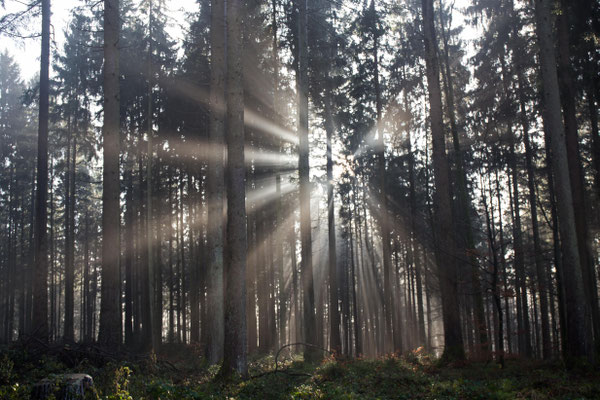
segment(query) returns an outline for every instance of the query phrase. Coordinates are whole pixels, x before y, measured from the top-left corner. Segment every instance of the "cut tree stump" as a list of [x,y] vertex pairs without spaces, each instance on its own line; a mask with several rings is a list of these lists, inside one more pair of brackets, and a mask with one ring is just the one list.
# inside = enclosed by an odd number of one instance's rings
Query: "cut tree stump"
[[87,395],[94,393],[93,386],[93,380],[90,375],[79,373],[74,374],[55,375],[54,379],[46,378],[34,385],[31,397],[34,400],[44,400],[53,395],[59,400],[71,400],[88,398]]

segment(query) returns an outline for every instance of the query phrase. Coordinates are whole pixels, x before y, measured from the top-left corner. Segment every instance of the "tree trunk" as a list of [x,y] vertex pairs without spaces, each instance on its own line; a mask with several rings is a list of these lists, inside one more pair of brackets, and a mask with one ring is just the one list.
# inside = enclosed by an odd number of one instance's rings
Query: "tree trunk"
[[152,39],[152,27],[153,23],[152,4],[152,0],[149,0],[148,13],[149,21],[148,28],[149,30],[147,64],[147,113],[146,117],[147,127],[146,131],[147,135],[146,196],[146,231],[147,272],[148,308],[149,316],[148,320],[149,324],[146,331],[150,337],[150,344],[151,348],[154,352],[158,351],[160,344],[160,337],[157,333],[156,327],[158,323],[155,311],[157,305],[156,302],[154,247],[153,205],[152,202],[153,196],[152,173],[153,151],[153,146],[152,142],[153,134],[153,86],[154,82],[152,66],[152,56],[153,52]]
[[102,221],[102,279],[99,342],[105,345],[119,345],[121,341],[120,284],[120,269],[119,262],[120,250],[119,230],[120,224],[119,195],[120,191],[119,182],[119,56],[119,32],[120,28],[119,0],[104,0],[104,90],[103,159],[104,166],[103,170]]
[[[298,66],[297,77],[298,111],[299,161],[300,191],[301,258],[301,268],[303,295],[303,317],[304,341],[315,346],[318,341],[316,329],[315,303],[312,258],[312,241],[310,204],[311,190],[309,174],[308,102],[308,83],[307,16],[307,0],[298,0],[298,25]],[[305,359],[310,360],[317,358],[317,353],[314,348],[306,346],[304,353]]]
[[535,176],[533,166],[533,152],[531,148],[527,118],[525,114],[526,110],[524,102],[524,98],[520,92],[520,98],[522,118],[522,124],[526,156],[526,162],[528,182],[529,198],[529,202],[534,245],[534,257],[537,277],[538,291],[540,298],[540,305],[542,337],[542,359],[549,359],[551,356],[551,348],[550,331],[548,311],[548,290],[547,277],[544,269],[543,256],[543,251],[539,235],[539,227],[537,213],[537,197],[535,191]]
[[337,266],[336,243],[335,220],[334,190],[333,171],[332,148],[332,139],[334,132],[334,124],[332,112],[331,95],[332,86],[329,86],[326,96],[326,114],[325,127],[327,139],[327,188],[328,210],[328,251],[329,293],[330,337],[330,350],[339,355],[342,349],[341,345],[340,326],[340,316],[338,306],[338,279]]
[[[201,200],[197,198],[197,193],[195,182],[192,173],[188,171],[187,177],[188,187],[188,195],[189,225],[188,240],[190,247],[190,261],[189,265],[190,271],[189,300],[190,304],[190,343],[194,344],[198,344],[200,340],[200,319],[199,296],[199,265],[197,261],[203,259],[200,252],[201,246],[200,242],[196,242],[194,237],[200,231],[201,223],[201,218],[198,211],[200,208],[195,206],[194,202]],[[204,235],[199,235],[199,241],[203,240]]]
[[181,302],[180,306],[182,317],[182,343],[187,343],[187,287],[186,282],[188,282],[188,277],[186,271],[185,246],[185,240],[183,219],[184,209],[184,202],[183,191],[185,183],[184,182],[183,165],[180,171],[179,194],[179,210],[178,233],[179,237],[181,264],[180,274],[181,284]]
[[[512,184],[513,221],[513,236],[514,264],[517,286],[517,295],[519,296],[518,307],[520,306],[518,322],[519,326],[519,352],[527,357],[531,357],[531,342],[526,281],[521,219],[520,201],[518,180],[519,172],[517,165],[517,157],[515,148],[515,144],[517,140],[516,134],[509,124],[508,128],[509,150],[508,161],[510,169]],[[505,96],[504,101],[506,102],[505,107],[508,107],[508,101],[510,94],[508,73],[503,53],[500,60],[502,69],[502,82]]]
[[383,310],[385,317],[384,336],[384,351],[395,350],[393,342],[394,329],[392,284],[391,267],[390,231],[386,187],[385,156],[385,146],[383,134],[382,117],[382,106],[379,72],[379,28],[376,24],[377,20],[374,0],[370,1],[370,11],[373,25],[369,27],[373,36],[373,53],[374,81],[376,113],[376,120],[375,133],[377,137],[375,148],[377,155],[378,200],[380,208],[379,213],[379,217],[382,239],[383,276],[384,306]]
[[180,249],[182,248],[183,244],[180,237],[179,200],[177,186],[175,186],[174,202],[175,220],[175,256],[176,260],[175,277],[175,290],[177,306],[176,309],[176,343],[182,343],[182,313],[183,309],[182,304],[182,285],[183,281],[182,272],[182,260],[180,257]]
[[[432,319],[431,291],[430,280],[430,274],[425,271],[425,290],[427,305],[426,309],[427,321],[427,338],[426,347],[430,352],[432,348],[432,334],[433,330]],[[422,246],[424,265],[427,265],[427,254],[424,246]]]
[[172,172],[171,168],[168,168],[168,174],[169,178],[168,187],[168,210],[169,214],[168,221],[168,235],[169,233],[168,244],[169,249],[168,252],[169,274],[168,282],[169,286],[169,298],[168,331],[168,342],[173,343],[175,339],[175,295],[174,291],[175,287],[175,275],[173,267],[173,203],[174,205],[173,196],[173,191]]
[[[257,343],[258,339],[257,335],[256,298],[257,255],[258,242],[256,238],[255,219],[255,213],[253,209],[250,209],[247,218],[247,237],[248,239],[246,281],[247,293],[246,297],[247,317],[248,347],[248,352],[252,354],[257,350]],[[249,189],[253,191],[254,183],[253,172],[248,171],[250,182]]]
[[144,206],[145,202],[144,195],[143,151],[143,141],[141,137],[138,137],[137,146],[137,185],[135,195],[136,199],[135,216],[136,216],[135,227],[135,248],[136,260],[134,272],[134,277],[132,281],[134,288],[133,304],[134,312],[134,335],[136,347],[142,342],[141,328],[143,323],[142,312],[141,290],[143,287],[142,282],[142,271],[145,270],[145,259],[144,244],[145,240],[144,217]]
[[71,181],[73,178],[71,168],[71,157],[72,159],[71,145],[73,138],[71,116],[67,116],[67,140],[66,161],[67,167],[65,173],[65,213],[64,213],[65,227],[65,306],[64,331],[63,336],[65,341],[70,342],[74,341],[74,277],[73,252],[74,248],[73,231],[71,216],[71,208],[72,204],[71,197],[73,194],[71,191]]
[[41,0],[42,20],[40,72],[40,85],[38,133],[37,151],[36,210],[34,242],[35,263],[33,277],[33,301],[31,334],[44,342],[48,342],[48,296],[47,292],[48,260],[47,217],[48,175],[48,126],[49,104],[49,70],[50,48],[50,0]]
[[[53,340],[55,336],[56,326],[56,311],[57,307],[56,302],[56,274],[55,261],[56,257],[55,246],[55,217],[54,194],[54,167],[52,162],[50,166],[49,204],[50,208],[50,241],[49,245],[50,257],[49,274],[50,272],[50,320],[49,339]],[[28,279],[27,274],[27,269],[25,269],[22,274],[23,285],[22,286],[22,315],[23,321],[19,323],[22,328],[22,333],[27,333],[28,326],[27,325],[27,295],[26,284]],[[33,227],[30,227],[29,239],[31,239]],[[33,218],[34,211],[32,206],[31,211],[31,215]],[[35,198],[34,193],[32,193],[32,203]],[[34,180],[31,185],[35,185]]]
[[454,154],[456,173],[455,171],[458,195],[457,217],[461,222],[457,230],[463,238],[464,242],[459,248],[462,254],[467,257],[470,268],[473,291],[474,313],[474,321],[481,347],[476,351],[489,352],[488,336],[486,328],[483,301],[483,295],[479,273],[479,262],[475,256],[475,242],[470,213],[471,201],[467,186],[467,181],[463,158],[463,149],[461,148],[456,120],[453,78],[451,72],[449,54],[449,42],[446,30],[442,0],[440,0],[440,24],[443,44],[444,68],[446,80],[445,91],[445,96],[450,124]]
[[284,250],[283,246],[284,240],[283,234],[285,231],[282,208],[281,177],[278,173],[276,176],[276,226],[274,231],[277,232],[275,240],[276,240],[275,249],[275,264],[277,268],[278,285],[279,289],[278,298],[278,306],[279,348],[286,344],[285,336],[286,306],[286,302],[287,294],[284,273]]
[[125,344],[130,347],[133,343],[133,263],[135,258],[133,241],[134,231],[133,226],[134,222],[133,197],[133,178],[132,165],[128,165],[125,173],[125,177],[127,188],[125,200],[126,204],[125,221],[125,319],[124,321],[125,325],[124,329],[125,333]]
[[557,16],[558,50],[558,72],[560,99],[562,105],[566,143],[566,147],[575,222],[580,263],[583,275],[584,293],[591,317],[593,332],[595,338],[595,357],[600,356],[600,307],[598,302],[597,279],[594,259],[590,250],[587,206],[585,196],[585,185],[583,169],[580,158],[579,142],[576,111],[576,97],[573,79],[571,75],[571,61],[569,45],[569,28],[567,19],[570,14],[570,9],[565,0],[561,0],[561,13]]
[[442,114],[441,92],[439,78],[439,65],[437,55],[437,43],[435,34],[433,0],[422,0],[423,24],[424,34],[426,65],[430,110],[433,150],[433,161],[435,185],[434,200],[436,222],[435,226],[436,258],[440,283],[444,329],[444,351],[443,358],[447,360],[464,359],[464,351],[460,320],[457,285],[456,246],[454,239],[450,190],[449,186],[450,180],[446,153]]
[[565,131],[561,115],[561,107],[552,28],[549,0],[535,0],[536,28],[538,41],[540,49],[540,65],[543,87],[544,113],[544,123],[549,134],[553,156],[553,170],[556,181],[556,195],[559,226],[563,252],[564,267],[569,271],[564,274],[565,282],[567,320],[567,350],[566,357],[569,362],[589,356],[591,348],[591,337],[584,293],[583,275],[578,248],[578,240],[569,172],[569,166],[567,150],[565,143]]
[[294,325],[295,330],[294,335],[295,342],[299,342],[302,337],[302,331],[301,327],[302,325],[300,315],[300,303],[301,295],[298,281],[297,258],[297,247],[296,249],[297,240],[295,226],[295,219],[294,217],[290,224],[289,233],[289,241],[291,260],[291,268],[292,278],[293,296],[292,300],[295,320]]
[[[282,203],[281,182],[281,176],[278,172],[276,175],[276,222],[275,232],[279,232],[276,236],[275,263],[277,269],[278,285],[279,289],[278,304],[279,348],[286,344],[285,335],[286,307],[286,295],[284,273],[284,239],[282,234],[285,229],[283,226]],[[277,0],[272,0],[271,4],[272,20],[272,51],[273,73],[273,109],[274,121],[277,125],[280,121],[280,117],[278,109],[279,97],[279,65],[278,48],[277,25]],[[281,142],[278,149],[281,151]]]
[[[409,183],[410,224],[409,243],[409,247],[412,259],[415,264],[417,274],[418,296],[418,312],[419,316],[418,327],[420,341],[424,344],[426,339],[422,291],[421,275],[422,264],[418,262],[419,258],[418,251],[418,246],[416,238],[416,216],[418,212],[417,208],[415,178],[415,159],[412,148],[411,125],[411,121],[412,117],[409,113],[409,107],[408,90],[404,87],[404,107],[409,117],[406,122],[405,131],[407,138],[407,144]],[[395,337],[400,336],[395,333]],[[397,349],[401,350],[401,346]],[[397,269],[396,273],[399,273]]]
[[[564,282],[563,263],[561,247],[561,243],[559,235],[558,219],[555,193],[554,178],[552,170],[552,152],[549,146],[545,146],[547,165],[547,173],[549,194],[551,210],[551,225],[553,241],[553,255],[556,272],[556,276],[559,317],[560,321],[560,347],[563,353],[566,353],[566,327],[567,323],[565,306],[566,302],[564,288]],[[544,129],[545,140],[546,144],[550,143],[549,133],[547,129]]]
[[89,212],[86,208],[84,219],[84,254],[83,269],[84,267],[83,276],[83,289],[82,296],[83,302],[82,315],[83,343],[92,343],[91,325],[90,322],[92,318],[90,311],[91,307],[90,296],[90,240],[90,219]]
[[509,299],[508,289],[507,274],[505,252],[504,234],[503,230],[502,213],[501,188],[500,189],[499,172],[496,168],[495,180],[499,219],[499,232],[500,262],[502,270],[502,282],[504,293],[503,295],[504,299],[506,327],[507,347],[507,352],[512,353],[512,340],[511,321],[509,304],[508,297]]
[[244,124],[243,72],[242,67],[242,2],[238,0],[229,0],[227,4],[227,58],[228,62],[226,83],[227,91],[226,133],[228,166],[226,175],[227,195],[227,213],[226,246],[224,268],[225,319],[224,324],[224,357],[223,366],[225,373],[235,370],[243,376],[247,375],[246,295],[246,252],[247,242],[245,196]]
[[148,235],[152,233],[148,228],[148,220],[147,216],[149,212],[147,198],[147,192],[148,184],[145,180],[147,173],[144,169],[144,163],[142,158],[144,141],[144,135],[141,130],[139,133],[139,150],[140,158],[138,159],[139,197],[140,210],[139,219],[139,232],[138,247],[139,257],[137,282],[139,293],[138,303],[141,326],[138,343],[140,346],[140,350],[150,352],[152,349],[151,324],[151,317],[149,273],[149,254],[147,250],[148,244]]
[[[269,230],[267,226],[267,214],[266,210],[267,206],[265,200],[258,200],[256,203],[256,209],[255,213],[258,217],[256,220],[256,241],[257,247],[255,248],[257,253],[256,276],[256,296],[258,304],[258,331],[259,353],[264,355],[268,353],[270,349],[269,314],[269,287],[267,254],[270,250],[267,245],[267,238]],[[264,190],[263,176],[255,170],[255,172],[258,176],[257,182],[262,182],[259,190]]]
[[[71,171],[70,188],[69,192],[70,210],[68,216],[69,220],[70,232],[69,253],[71,258],[72,280],[74,285],[75,265],[75,243],[76,239],[75,232],[76,197],[76,180],[77,172],[76,174],[77,152],[77,138],[75,135],[73,139],[71,159],[71,165],[68,167]],[[73,325],[74,315],[71,318],[71,325]],[[72,299],[73,307],[74,309],[74,299]],[[73,333],[73,341],[74,339],[74,332]],[[73,327],[71,331],[74,331]]]
[[[358,303],[358,295],[359,289],[357,275],[359,268],[363,261],[359,261],[359,256],[360,236],[353,234],[352,221],[354,221],[355,232],[358,232],[357,222],[354,218],[358,217],[357,213],[356,198],[356,183],[353,190],[352,201],[353,206],[350,221],[350,237],[351,249],[354,249],[354,243],[356,243],[356,251],[352,251],[351,258],[351,280],[352,294],[353,312],[354,326],[355,348],[354,357],[359,359],[363,354],[362,325],[362,320]],[[356,254],[356,262],[355,259],[354,254]],[[347,197],[351,197],[349,193]],[[362,251],[360,257],[362,258]]]
[[213,157],[208,166],[207,186],[208,208],[208,224],[207,241],[208,259],[206,276],[207,292],[206,306],[207,310],[207,354],[210,364],[218,363],[223,357],[224,312],[223,305],[223,207],[224,175],[223,167],[225,116],[225,75],[226,71],[225,44],[225,0],[211,0],[211,55],[210,112],[209,138]]
[[[347,267],[351,264],[352,250],[349,238],[345,242],[345,253],[344,262],[341,264],[344,266],[341,272],[341,288],[342,296],[341,300],[342,304],[344,333],[343,338],[343,355],[347,357],[351,357],[351,345],[352,341],[351,336],[351,325],[350,302],[350,295],[351,291],[349,283],[350,279],[349,275],[350,269]],[[347,229],[348,236],[351,236],[349,225]]]
[[[162,248],[162,210],[161,205],[163,204],[161,200],[152,202],[154,205],[152,213],[154,216],[155,245],[153,247],[153,290],[153,295],[152,300],[154,304],[152,315],[152,331],[153,345],[154,349],[159,349],[162,342],[163,314],[163,305]],[[161,169],[157,162],[152,169],[153,189],[153,198],[160,197],[161,189],[160,185],[161,179],[160,173]],[[160,161],[159,156],[155,160]]]
[[267,292],[269,296],[269,303],[268,307],[269,315],[269,346],[271,350],[276,346],[278,339],[277,335],[276,296],[275,265],[274,252],[276,251],[273,238],[276,235],[273,233],[276,228],[275,219],[276,218],[275,207],[269,212],[268,222],[271,232],[268,236],[268,259],[266,264],[268,269],[267,280]]
[[13,178],[15,169],[12,165],[10,169],[8,182],[9,186],[8,191],[8,223],[7,242],[5,265],[3,273],[3,279],[0,280],[0,287],[2,287],[2,294],[0,298],[1,303],[0,310],[0,320],[2,323],[2,327],[0,331],[0,343],[6,344],[12,342],[12,325],[13,319],[11,315],[11,296],[14,296],[13,274],[16,269],[16,254],[17,250],[16,239],[17,232],[15,211],[17,207],[15,197],[16,197],[15,188],[16,182]]
[[[496,349],[496,358],[501,367],[504,368],[504,349],[503,326],[503,316],[500,296],[499,291],[499,270],[500,264],[498,258],[498,250],[496,242],[496,234],[494,225],[493,206],[493,196],[490,183],[491,179],[488,174],[490,206],[488,209],[487,198],[483,192],[482,200],[486,216],[486,223],[489,246],[492,254],[492,267],[493,265],[491,288],[497,319],[496,339],[495,343]],[[485,190],[482,183],[482,191]]]

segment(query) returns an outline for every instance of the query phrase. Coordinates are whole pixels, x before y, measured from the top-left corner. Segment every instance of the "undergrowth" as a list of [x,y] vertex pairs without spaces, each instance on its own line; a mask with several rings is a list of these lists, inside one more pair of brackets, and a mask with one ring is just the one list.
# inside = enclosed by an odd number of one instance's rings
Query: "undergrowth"
[[273,355],[250,360],[250,377],[245,379],[235,376],[225,382],[218,378],[218,367],[210,367],[198,353],[186,348],[167,348],[159,356],[136,362],[121,361],[95,365],[84,359],[74,366],[68,366],[54,357],[33,357],[24,349],[4,349],[0,351],[0,400],[29,399],[33,384],[44,378],[72,372],[87,373],[94,378],[96,391],[91,398],[106,400],[151,399],[403,399],[600,399],[600,372],[592,370],[569,372],[559,363],[546,363],[509,358],[504,369],[491,362],[467,362],[459,365],[441,367],[435,358],[425,354],[410,353],[402,357],[390,356],[374,360],[337,360],[327,357],[319,363],[306,363],[298,356],[287,354],[280,356],[278,370],[274,371],[274,359]]

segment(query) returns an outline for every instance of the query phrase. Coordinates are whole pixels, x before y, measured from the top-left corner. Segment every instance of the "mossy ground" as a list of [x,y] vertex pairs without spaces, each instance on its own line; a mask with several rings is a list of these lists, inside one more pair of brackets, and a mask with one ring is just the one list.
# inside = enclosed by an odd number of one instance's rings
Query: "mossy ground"
[[83,372],[93,376],[97,390],[97,398],[104,399],[600,399],[600,372],[589,369],[576,372],[567,372],[560,363],[545,363],[514,359],[507,360],[506,368],[502,369],[492,362],[466,362],[461,365],[438,367],[436,360],[426,355],[416,354],[400,357],[390,357],[374,360],[340,360],[326,359],[319,363],[304,363],[301,358],[288,356],[278,365],[281,372],[273,373],[274,361],[272,356],[251,360],[249,380],[235,376],[224,382],[217,377],[217,368],[209,366],[189,348],[171,347],[160,358],[136,362],[118,361],[96,367],[84,359],[71,369],[56,357],[33,357],[25,350],[4,350],[0,355],[0,399],[27,399],[33,384],[42,378],[68,372]]

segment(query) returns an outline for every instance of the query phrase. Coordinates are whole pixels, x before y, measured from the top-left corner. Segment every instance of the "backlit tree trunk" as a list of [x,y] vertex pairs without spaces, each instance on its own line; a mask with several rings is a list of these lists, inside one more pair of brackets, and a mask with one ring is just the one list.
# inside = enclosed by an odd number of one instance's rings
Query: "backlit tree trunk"
[[242,21],[243,3],[239,0],[228,0],[227,5],[227,56],[226,91],[227,109],[226,115],[227,167],[226,179],[227,195],[227,214],[226,245],[224,261],[224,292],[225,296],[224,307],[225,314],[224,325],[224,356],[223,367],[225,373],[235,370],[243,376],[247,375],[246,295],[246,252],[247,240],[245,198],[244,122],[243,72],[242,67]]
[[98,341],[106,345],[120,345],[121,337],[120,288],[120,268],[119,264],[120,252],[119,228],[120,224],[119,195],[120,191],[119,182],[119,39],[120,24],[119,0],[104,0],[104,93],[103,156],[102,234],[102,275],[100,325]]
[[[300,197],[301,260],[301,270],[303,294],[303,325],[304,341],[315,346],[318,341],[316,327],[315,304],[312,257],[312,242],[310,200],[311,192],[309,173],[308,103],[308,75],[307,64],[308,60],[307,47],[307,0],[298,0],[298,19],[297,23],[298,29],[298,69],[297,73],[298,115],[299,157]],[[312,359],[316,357],[315,349],[307,346],[304,353],[306,359]]]
[[435,238],[436,260],[440,284],[444,330],[444,359],[448,360],[464,358],[464,351],[460,320],[457,285],[456,246],[453,235],[454,227],[452,219],[451,197],[449,185],[450,181],[446,151],[442,115],[441,92],[439,78],[439,66],[437,54],[437,45],[434,22],[433,0],[422,0],[422,7],[426,65],[432,136],[433,160],[435,188],[434,196],[435,218]]
[[563,251],[567,323],[566,356],[569,361],[586,357],[590,355],[591,335],[585,300],[583,277],[579,254],[570,178],[568,157],[565,142],[565,131],[561,115],[561,109],[551,18],[549,0],[535,0],[536,29],[540,52],[540,65],[543,88],[544,112],[544,123],[549,135],[553,158],[552,166],[556,182],[555,186],[560,237]]
[[600,356],[600,307],[598,302],[597,281],[594,258],[590,250],[587,208],[585,193],[585,180],[580,155],[576,108],[576,101],[577,97],[572,76],[568,19],[570,15],[570,7],[565,0],[561,0],[561,14],[557,17],[558,51],[558,73],[560,97],[563,112],[567,154],[573,204],[576,231],[580,262],[582,270],[584,286],[584,294],[591,312],[592,324],[596,345],[595,350],[596,356]]
[[212,0],[211,7],[211,77],[210,100],[210,124],[209,128],[210,152],[214,157],[209,164],[207,180],[208,212],[208,229],[207,240],[208,260],[206,276],[207,282],[207,318],[208,326],[202,328],[207,330],[208,359],[211,364],[219,362],[223,356],[224,313],[223,308],[223,203],[224,178],[223,171],[224,138],[225,94],[225,72],[226,68],[225,53],[225,2],[221,0]]
[[48,296],[47,292],[48,260],[47,219],[48,165],[48,124],[49,102],[49,70],[50,48],[50,0],[41,0],[42,12],[42,39],[40,67],[39,119],[38,124],[36,198],[36,211],[34,241],[34,250],[35,260],[33,278],[33,305],[31,334],[43,341],[48,341]]

